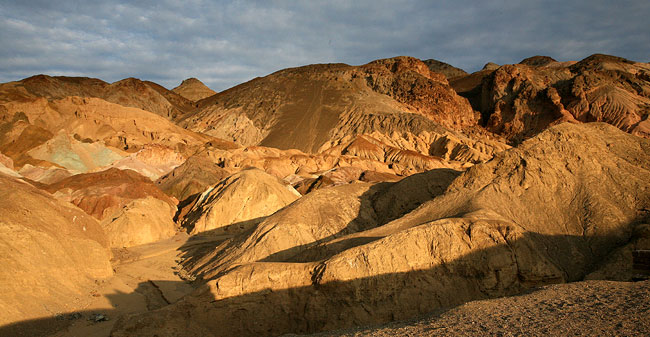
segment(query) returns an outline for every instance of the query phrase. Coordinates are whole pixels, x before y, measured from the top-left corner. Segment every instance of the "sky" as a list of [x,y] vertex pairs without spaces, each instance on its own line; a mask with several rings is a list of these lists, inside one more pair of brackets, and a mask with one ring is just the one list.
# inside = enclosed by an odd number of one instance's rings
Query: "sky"
[[528,56],[547,55],[560,61],[579,60],[595,53],[610,54],[641,62],[650,62],[650,0],[587,0],[401,1],[397,0],[267,1],[144,0],[136,1],[112,0],[95,1],[0,0],[0,83],[17,80],[38,74],[97,77],[110,83],[130,76],[152,81],[171,89],[186,78],[196,77],[214,90],[220,91],[260,76],[264,76],[281,69],[316,63],[343,63],[359,65],[378,59],[403,55],[443,61],[470,72],[478,70],[488,61],[500,64],[517,63]]

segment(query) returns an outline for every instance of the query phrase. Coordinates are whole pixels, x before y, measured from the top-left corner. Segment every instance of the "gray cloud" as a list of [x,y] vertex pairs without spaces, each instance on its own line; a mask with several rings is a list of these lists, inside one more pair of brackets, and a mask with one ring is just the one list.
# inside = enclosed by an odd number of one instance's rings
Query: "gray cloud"
[[111,82],[130,76],[155,81],[171,89],[186,77],[197,77],[216,90],[222,90],[258,76],[263,76],[279,69],[314,63],[335,62],[362,64],[375,59],[403,55],[441,60],[470,71],[478,70],[487,62],[514,63],[532,55],[548,55],[560,60],[579,60],[593,53],[608,53],[643,62],[650,61],[650,37],[646,28],[650,10],[650,2],[643,0],[608,1],[604,0],[492,1],[386,1],[382,0],[350,1],[218,1],[196,0],[182,2],[169,0],[147,1],[17,1],[0,0],[0,81],[5,82],[38,74],[92,76]]

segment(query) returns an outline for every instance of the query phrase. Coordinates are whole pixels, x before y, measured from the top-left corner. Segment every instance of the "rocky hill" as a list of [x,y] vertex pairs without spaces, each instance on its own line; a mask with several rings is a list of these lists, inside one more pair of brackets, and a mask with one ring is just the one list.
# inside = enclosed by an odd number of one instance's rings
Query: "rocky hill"
[[195,102],[211,96],[217,93],[209,88],[199,80],[195,78],[189,78],[184,80],[179,86],[172,89],[172,91],[191,101]]
[[[112,335],[167,333],[186,335],[210,333],[214,335],[244,335],[304,333],[407,318],[474,299],[482,299],[514,294],[544,284],[579,280],[599,267],[599,263],[613,250],[631,240],[634,227],[649,222],[650,190],[650,142],[605,124],[576,125],[568,123],[553,127],[513,149],[498,154],[492,161],[475,166],[451,181],[443,192],[435,192],[415,209],[416,203],[387,214],[375,204],[391,185],[347,185],[311,193],[264,220],[251,232],[242,233],[208,253],[187,251],[185,266],[205,280],[205,285],[178,304],[120,322]],[[245,324],[251,312],[255,312],[256,324]],[[401,192],[401,198],[408,199],[410,194]]]
[[580,123],[600,121],[611,124],[627,132],[644,137],[649,137],[650,94],[650,65],[607,55],[595,54],[579,62],[558,62],[549,57],[531,57],[518,64],[503,66],[455,80],[454,86],[462,96],[467,97],[475,109],[481,112],[481,124],[491,131],[499,134],[514,142],[518,142],[534,135],[553,125],[564,122]]
[[[443,62],[403,57],[377,60],[364,65],[318,64],[281,70],[215,94],[195,78],[170,91],[155,83],[129,78],[111,84],[93,78],[37,76],[0,85],[0,253],[1,304],[0,335],[197,336],[248,336],[316,333],[435,316],[441,320],[363,329],[364,333],[437,333],[440,326],[459,319],[475,320],[481,326],[455,325],[471,334],[504,332],[490,316],[535,335],[542,322],[562,322],[539,333],[584,330],[587,319],[570,308],[607,313],[611,326],[594,319],[593,334],[611,334],[648,329],[639,316],[621,315],[623,308],[646,310],[648,281],[632,285],[627,281],[644,279],[631,261],[636,250],[650,250],[650,65],[598,53],[580,61],[561,62],[547,56],[533,56],[515,64],[489,64],[472,75]],[[626,308],[616,296],[592,296],[597,290],[634,298]],[[522,305],[526,312],[507,311],[509,305]],[[562,300],[549,301],[549,291],[563,295]],[[567,317],[576,317],[580,324],[566,325]],[[579,293],[576,288],[593,286],[592,292]]]
[[344,139],[367,133],[377,132],[389,139],[393,133],[406,138],[424,137],[423,133],[438,134],[449,132],[445,127],[458,130],[476,125],[478,117],[466,100],[458,96],[448,84],[444,76],[430,71],[426,64],[414,58],[400,57],[376,61],[357,67],[340,64],[313,65],[283,70],[262,78],[258,78],[222,92],[201,102],[200,108],[183,119],[181,125],[194,131],[233,141],[242,145],[259,145],[284,149],[296,149],[309,153],[321,152]]
[[20,81],[5,83],[0,86],[0,102],[25,101],[37,98],[45,98],[49,100],[61,99],[72,96],[91,98],[98,98],[127,107],[133,107],[152,112],[160,116],[170,119],[176,118],[193,109],[192,102],[176,93],[166,89],[158,84],[133,78],[129,78],[109,84],[101,80],[93,78],[37,75]]

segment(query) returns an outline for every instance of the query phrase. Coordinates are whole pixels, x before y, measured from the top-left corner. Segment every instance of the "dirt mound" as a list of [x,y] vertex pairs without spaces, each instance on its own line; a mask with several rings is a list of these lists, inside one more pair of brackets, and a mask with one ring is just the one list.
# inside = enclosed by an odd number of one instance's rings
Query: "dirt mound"
[[182,96],[191,101],[197,101],[214,95],[216,92],[209,88],[199,80],[195,78],[189,78],[182,81],[181,85],[171,90],[174,92]]
[[107,170],[99,172],[80,174],[66,178],[46,187],[47,191],[54,194],[58,198],[70,202],[82,209],[87,213],[101,220],[110,215],[117,209],[121,209],[133,200],[150,196],[163,201],[175,208],[176,202],[164,193],[150,180],[134,171],[112,168]]
[[[443,193],[404,215],[400,206],[383,214],[375,211],[375,207],[390,203],[390,199],[378,203],[386,188],[402,183],[377,185],[352,184],[313,192],[264,220],[251,231],[234,238],[207,254],[188,249],[187,267],[207,281],[202,289],[185,298],[185,302],[121,322],[113,333],[117,336],[165,331],[188,335],[208,332],[243,335],[302,333],[403,319],[471,300],[510,295],[544,284],[580,280],[613,250],[629,241],[636,226],[649,221],[650,193],[650,144],[647,140],[626,134],[606,124],[595,123],[582,125],[564,124],[552,128],[483,164],[478,164],[453,180]],[[256,325],[246,324],[250,312],[255,312]],[[436,193],[444,188],[442,180],[440,186],[426,193]],[[401,202],[407,210],[418,203]]]
[[164,201],[150,196],[133,200],[129,203],[108,216],[100,223],[108,238],[109,245],[114,248],[129,247],[153,242],[166,239],[175,235],[177,227],[173,220],[174,215],[176,212],[176,207]]
[[300,194],[278,179],[258,169],[247,169],[229,177],[204,191],[198,198],[183,220],[183,226],[192,234],[209,231],[215,234],[240,232],[248,229],[262,218],[271,214],[299,198]]
[[83,300],[95,280],[110,277],[112,273],[105,235],[96,220],[68,203],[57,200],[50,195],[23,182],[0,174],[0,262],[3,266],[0,270],[0,278],[2,285],[0,292],[0,307],[3,313],[0,318],[0,325],[36,318],[46,317],[83,308]]

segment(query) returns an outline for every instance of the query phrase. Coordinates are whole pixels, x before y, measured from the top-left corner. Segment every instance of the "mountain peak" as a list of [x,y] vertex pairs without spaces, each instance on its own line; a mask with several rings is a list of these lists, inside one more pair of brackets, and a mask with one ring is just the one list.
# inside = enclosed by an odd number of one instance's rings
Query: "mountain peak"
[[178,94],[192,101],[197,101],[208,97],[217,93],[211,89],[199,80],[196,78],[192,77],[182,81],[181,85],[171,90]]

